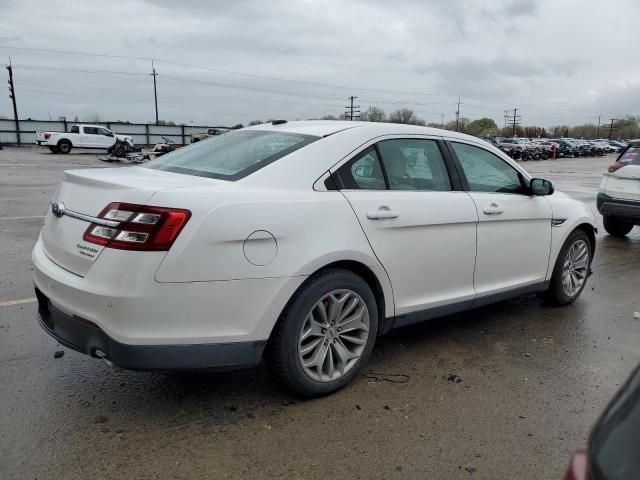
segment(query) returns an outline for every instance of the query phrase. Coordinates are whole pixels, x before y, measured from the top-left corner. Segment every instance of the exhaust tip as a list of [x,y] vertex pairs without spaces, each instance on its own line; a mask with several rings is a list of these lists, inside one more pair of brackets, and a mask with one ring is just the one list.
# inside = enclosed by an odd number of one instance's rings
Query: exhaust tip
[[102,360],[114,371],[118,371],[120,370],[112,361],[108,359],[106,353],[101,350],[97,349],[93,350],[93,355],[98,358]]

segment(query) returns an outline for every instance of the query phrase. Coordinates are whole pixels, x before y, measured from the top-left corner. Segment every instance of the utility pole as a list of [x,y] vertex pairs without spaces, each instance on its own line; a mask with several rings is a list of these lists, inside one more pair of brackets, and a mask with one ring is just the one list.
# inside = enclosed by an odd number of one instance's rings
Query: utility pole
[[9,80],[8,80],[10,95],[9,97],[12,99],[14,115],[15,126],[17,139],[17,143],[20,147],[21,141],[19,124],[19,120],[17,110],[16,98],[15,93],[15,89],[11,59],[9,57],[9,65],[6,67],[9,73]]
[[598,116],[598,122],[596,135],[596,139],[599,138],[599,133],[601,121],[601,111],[600,114]]
[[614,129],[613,125],[615,120],[616,120],[615,118],[611,118],[610,120],[610,124],[609,129],[608,139],[611,140],[612,134],[612,133]]
[[158,111],[157,89],[156,78],[158,74],[155,69],[154,65],[154,61],[152,59],[152,73],[149,75],[153,76],[154,93],[155,107],[155,122],[157,126],[159,122]]
[[441,128],[444,129],[444,114],[441,114]]
[[457,109],[455,113],[456,115],[456,124],[455,131],[457,132],[459,129],[459,120],[460,112],[461,98],[460,95],[457,104]]
[[[515,108],[512,110],[505,110],[505,125],[510,124],[512,125],[512,136],[516,136],[516,127],[520,124],[521,116],[516,113],[520,108]],[[510,113],[513,112],[513,114]]]
[[348,98],[350,100],[350,104],[351,105],[344,107],[348,109],[347,115],[348,114],[351,121],[353,121],[354,117],[359,117],[359,115],[353,115],[355,114],[353,113],[358,114],[361,112],[357,109],[361,107],[358,105],[354,105],[354,100],[358,98],[359,97],[353,96],[348,97]]

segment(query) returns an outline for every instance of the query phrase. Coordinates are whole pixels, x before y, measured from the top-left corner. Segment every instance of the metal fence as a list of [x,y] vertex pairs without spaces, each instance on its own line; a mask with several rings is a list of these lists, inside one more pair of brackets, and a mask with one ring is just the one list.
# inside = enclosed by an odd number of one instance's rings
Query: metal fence
[[[72,125],[88,124],[105,126],[116,134],[128,135],[132,137],[135,145],[147,146],[159,143],[164,143],[163,136],[168,138],[177,145],[185,145],[191,143],[191,134],[204,133],[211,127],[206,126],[141,124],[124,122],[80,122],[37,120],[19,120],[20,141],[21,145],[36,144],[36,132],[49,131],[68,132]],[[18,144],[18,138],[15,121],[7,119],[0,119],[0,144]]]

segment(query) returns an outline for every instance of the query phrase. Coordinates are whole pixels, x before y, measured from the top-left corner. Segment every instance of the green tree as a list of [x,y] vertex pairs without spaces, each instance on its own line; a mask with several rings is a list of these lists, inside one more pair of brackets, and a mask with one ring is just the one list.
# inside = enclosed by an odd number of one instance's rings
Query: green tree
[[253,120],[248,123],[248,126],[252,126],[259,125],[264,123],[266,123],[260,120]]
[[479,119],[471,121],[465,128],[465,132],[471,135],[478,136],[496,135],[498,128],[494,120],[486,117],[484,117]]
[[231,127],[231,129],[240,129],[244,128],[244,125],[241,123],[239,123]]

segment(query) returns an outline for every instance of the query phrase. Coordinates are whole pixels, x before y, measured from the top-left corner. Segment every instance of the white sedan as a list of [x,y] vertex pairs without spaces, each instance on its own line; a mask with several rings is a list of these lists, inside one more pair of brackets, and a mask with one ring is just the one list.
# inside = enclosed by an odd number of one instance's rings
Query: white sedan
[[377,337],[391,329],[532,292],[543,292],[558,305],[575,301],[585,287],[595,247],[596,222],[590,208],[554,190],[549,180],[535,179],[501,151],[474,137],[430,128],[394,124],[320,121],[298,122],[277,121],[211,138],[174,152],[144,166],[67,171],[53,199],[33,255],[40,325],[63,345],[124,368],[140,370],[212,369],[254,366],[266,358],[278,379],[303,396],[325,395],[349,383],[366,364]]

